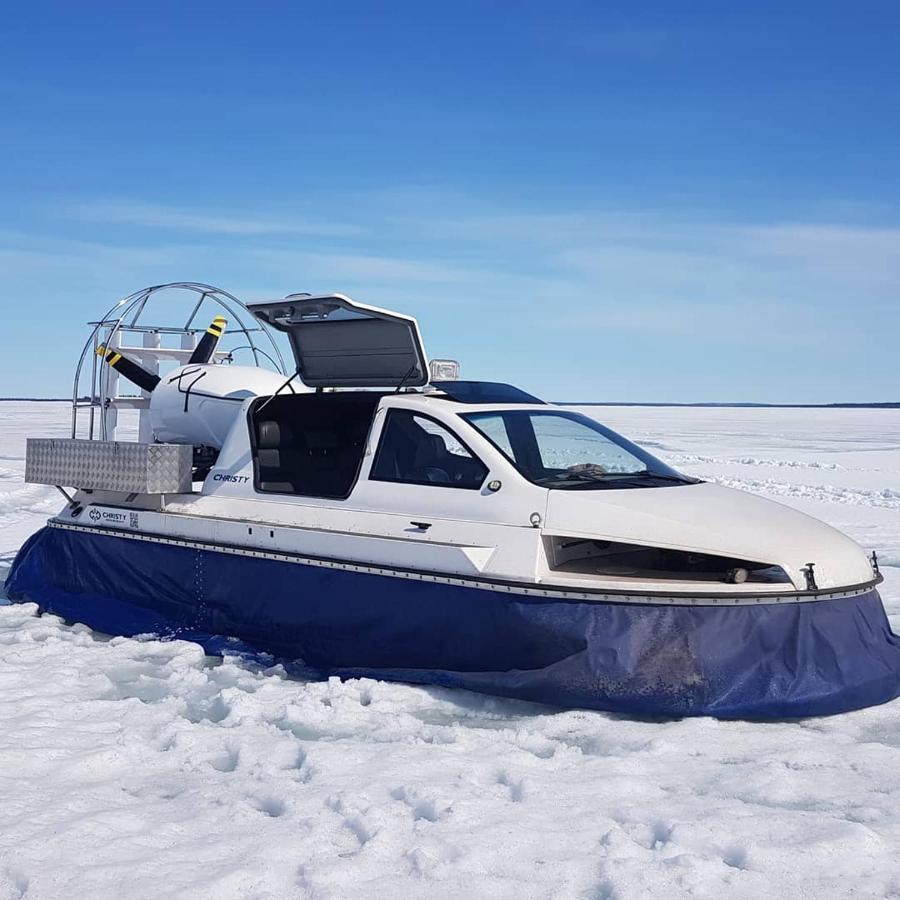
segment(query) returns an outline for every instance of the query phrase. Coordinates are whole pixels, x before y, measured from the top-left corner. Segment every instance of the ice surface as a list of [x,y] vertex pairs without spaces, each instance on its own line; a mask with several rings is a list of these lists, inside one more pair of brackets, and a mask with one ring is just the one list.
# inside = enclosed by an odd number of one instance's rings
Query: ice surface
[[[752,724],[699,719],[658,723],[579,711],[561,711],[476,695],[368,681],[304,683],[232,660],[212,661],[193,643],[105,639],[24,606],[6,606],[0,617],[0,898],[305,898],[627,898],[658,897],[816,898],[900,896],[900,702],[832,718],[786,723]],[[828,520],[883,555],[886,579],[882,595],[900,628],[900,411],[603,409],[590,412],[686,472],[759,492]],[[67,435],[66,405],[2,403],[0,409],[0,558],[8,562],[23,539],[61,505],[54,489],[22,485],[25,434]]]

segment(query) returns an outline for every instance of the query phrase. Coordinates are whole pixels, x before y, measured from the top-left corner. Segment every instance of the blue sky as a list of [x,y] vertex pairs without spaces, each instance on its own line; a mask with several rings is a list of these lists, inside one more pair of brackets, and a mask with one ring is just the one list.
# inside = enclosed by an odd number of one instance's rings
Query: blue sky
[[298,291],[342,291],[363,301],[399,308],[419,317],[430,355],[459,357],[467,377],[512,381],[550,399],[644,401],[828,401],[900,399],[900,3],[455,2],[451,3],[29,3],[6,9],[0,39],[0,395],[66,395],[86,322],[137,287],[169,280],[209,281],[251,301]]

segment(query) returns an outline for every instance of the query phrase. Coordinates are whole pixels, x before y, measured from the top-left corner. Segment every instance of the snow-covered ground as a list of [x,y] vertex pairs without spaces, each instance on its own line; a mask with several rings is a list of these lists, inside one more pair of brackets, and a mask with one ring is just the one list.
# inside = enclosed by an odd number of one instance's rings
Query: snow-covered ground
[[[900,702],[828,719],[766,724],[693,720],[659,723],[581,711],[563,711],[457,692],[367,681],[304,683],[229,660],[213,662],[191,643],[106,639],[23,606],[0,606],[0,898],[469,898],[780,898],[900,897]],[[881,554],[886,578],[883,594],[896,630],[900,627],[900,411],[593,408],[590,412],[686,472],[762,493],[828,520]],[[55,490],[22,484],[25,434],[67,435],[69,414],[65,404],[0,404],[0,567],[8,564],[22,540],[60,506]]]

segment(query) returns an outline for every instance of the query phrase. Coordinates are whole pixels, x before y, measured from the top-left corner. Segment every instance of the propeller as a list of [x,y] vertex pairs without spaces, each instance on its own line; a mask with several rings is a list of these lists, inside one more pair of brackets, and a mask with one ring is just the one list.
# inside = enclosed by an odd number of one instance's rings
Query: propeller
[[[97,355],[104,359],[107,363],[124,377],[143,390],[151,393],[160,382],[160,378],[156,375],[114,349],[107,349],[103,344],[97,347]],[[227,324],[226,317],[216,316],[190,356],[187,364],[207,364],[213,355],[220,338],[225,331]]]
[[189,360],[189,364],[204,364],[209,362],[222,335],[226,331],[227,321],[224,316],[216,316],[194,350]]
[[113,368],[123,376],[140,388],[151,393],[159,383],[160,378],[132,360],[124,356],[115,349],[107,349],[103,344],[97,347],[97,355],[104,359]]

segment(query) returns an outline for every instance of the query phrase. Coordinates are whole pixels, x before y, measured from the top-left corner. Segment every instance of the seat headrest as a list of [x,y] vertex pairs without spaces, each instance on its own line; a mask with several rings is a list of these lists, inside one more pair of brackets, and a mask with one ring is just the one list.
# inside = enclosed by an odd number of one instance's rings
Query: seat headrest
[[282,447],[291,439],[292,435],[290,428],[284,423],[272,420],[268,420],[258,423],[258,439],[257,444],[260,449],[276,449]]
[[447,453],[446,444],[444,440],[440,435],[426,434],[417,444],[414,464],[418,467],[427,467],[445,458]]

